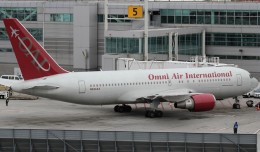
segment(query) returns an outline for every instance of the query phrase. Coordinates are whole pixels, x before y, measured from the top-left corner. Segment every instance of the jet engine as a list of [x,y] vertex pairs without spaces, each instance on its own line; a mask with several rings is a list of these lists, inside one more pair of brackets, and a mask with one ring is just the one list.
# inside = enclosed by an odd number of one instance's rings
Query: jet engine
[[199,112],[212,110],[214,108],[216,100],[214,95],[210,94],[194,94],[196,95],[192,95],[191,98],[187,99],[183,101],[174,103],[174,107],[176,108],[187,109],[192,112]]

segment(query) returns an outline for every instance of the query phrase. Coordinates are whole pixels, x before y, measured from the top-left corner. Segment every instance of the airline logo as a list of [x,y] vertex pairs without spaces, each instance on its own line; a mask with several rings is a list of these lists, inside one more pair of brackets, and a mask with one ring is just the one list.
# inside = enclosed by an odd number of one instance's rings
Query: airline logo
[[32,40],[28,37],[24,36],[25,37],[20,37],[18,33],[20,31],[16,29],[15,29],[11,26],[10,25],[11,33],[11,37],[13,38],[17,38],[19,43],[18,48],[24,53],[26,57],[31,56],[32,59],[31,62],[39,71],[40,69],[46,72],[49,71],[50,71],[51,67],[46,58],[42,57],[43,58],[40,62],[39,60],[40,52],[38,49],[34,49]]
[[232,75],[233,75],[231,71],[227,71],[229,72],[225,72],[217,73],[219,72],[203,73],[183,73],[185,74],[178,73],[174,73],[170,76],[168,73],[160,75],[154,74],[149,74],[148,77],[149,80],[160,80],[177,79],[190,79],[207,78],[218,78],[225,77],[223,78],[232,77]]

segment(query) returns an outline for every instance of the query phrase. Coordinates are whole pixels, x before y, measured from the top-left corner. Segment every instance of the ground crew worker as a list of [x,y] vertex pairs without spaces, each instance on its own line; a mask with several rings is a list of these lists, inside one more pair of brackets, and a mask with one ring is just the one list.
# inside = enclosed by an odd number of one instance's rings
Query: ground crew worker
[[235,122],[233,127],[234,133],[235,134],[237,134],[238,127],[238,123],[236,122]]
[[9,97],[7,97],[6,100],[6,106],[8,106],[9,101]]

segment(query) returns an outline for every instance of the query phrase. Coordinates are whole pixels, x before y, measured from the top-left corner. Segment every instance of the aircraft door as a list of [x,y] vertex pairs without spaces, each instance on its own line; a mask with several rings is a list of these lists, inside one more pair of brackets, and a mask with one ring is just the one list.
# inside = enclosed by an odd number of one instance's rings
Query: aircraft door
[[241,74],[237,74],[236,77],[237,75],[237,86],[242,86],[242,78]]
[[168,81],[168,86],[172,86],[172,82],[171,79],[166,80]]
[[85,93],[86,91],[85,81],[84,80],[80,80],[78,81],[79,89],[79,93]]

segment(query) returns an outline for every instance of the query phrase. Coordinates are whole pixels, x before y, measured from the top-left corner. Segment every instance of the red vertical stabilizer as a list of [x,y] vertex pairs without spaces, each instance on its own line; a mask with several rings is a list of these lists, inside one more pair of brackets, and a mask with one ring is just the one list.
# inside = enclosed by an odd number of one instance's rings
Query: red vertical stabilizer
[[43,77],[58,74],[65,73],[69,72],[59,66],[56,62],[46,51],[35,39],[27,30],[17,19],[13,18],[9,18],[7,19],[3,19],[4,24],[13,48],[15,54],[24,79],[27,80]]

